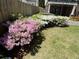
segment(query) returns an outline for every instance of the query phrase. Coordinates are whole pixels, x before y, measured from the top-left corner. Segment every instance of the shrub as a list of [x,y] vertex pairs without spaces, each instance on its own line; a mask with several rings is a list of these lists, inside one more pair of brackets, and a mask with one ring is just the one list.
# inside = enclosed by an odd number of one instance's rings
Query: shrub
[[[67,17],[54,16],[54,18],[51,19],[42,19],[42,21],[47,22],[48,24],[46,24],[46,27],[48,27],[48,26],[50,27],[51,26],[65,27],[65,26],[68,26],[67,21],[68,19]],[[45,25],[45,24],[44,25]]]
[[39,19],[39,18],[41,15],[41,13],[39,13],[34,15],[31,17],[35,20]]
[[3,46],[9,50],[13,49],[14,46],[22,46],[27,44],[31,44],[30,43],[33,38],[33,33],[35,33],[39,31],[39,26],[38,22],[37,22],[33,20],[26,20],[28,21],[24,20],[23,21],[19,20],[16,20],[14,23],[9,26],[9,30],[6,34],[2,35],[4,36],[0,38],[0,42]]
[[10,22],[11,21],[15,21],[14,20],[18,19],[17,15],[15,14],[11,14],[9,17]]
[[67,26],[67,23],[65,19],[64,18],[62,19],[57,18],[52,21],[53,25],[61,27]]
[[25,16],[24,15],[20,13],[14,14],[15,13],[11,14],[9,18],[11,22],[12,21],[15,21],[17,19],[21,19]]
[[47,25],[48,27],[48,22],[46,21],[41,20],[37,20],[39,23],[40,24],[40,28],[46,28]]

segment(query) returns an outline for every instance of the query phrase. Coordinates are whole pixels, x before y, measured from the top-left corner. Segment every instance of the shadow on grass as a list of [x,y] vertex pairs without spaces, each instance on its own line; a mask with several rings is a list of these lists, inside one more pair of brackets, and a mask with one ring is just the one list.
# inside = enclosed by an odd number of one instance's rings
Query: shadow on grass
[[35,55],[38,51],[39,48],[41,48],[40,43],[41,45],[44,40],[45,39],[42,33],[40,33],[36,34],[38,35],[34,34],[34,38],[31,43],[30,46],[30,50],[29,48],[31,55]]
[[[43,34],[40,32],[39,33],[34,33],[34,37],[33,39],[29,45],[26,45],[22,47],[20,45],[19,47],[14,47],[15,48],[9,51],[7,51],[3,46],[0,46],[0,59],[2,58],[2,59],[14,59],[16,57],[17,59],[22,59],[23,56],[27,55],[29,52],[33,57],[36,53],[38,53],[39,49],[42,47],[40,46],[44,40],[45,38],[44,38]],[[7,58],[7,57],[9,57]],[[10,57],[10,58],[9,58]]]

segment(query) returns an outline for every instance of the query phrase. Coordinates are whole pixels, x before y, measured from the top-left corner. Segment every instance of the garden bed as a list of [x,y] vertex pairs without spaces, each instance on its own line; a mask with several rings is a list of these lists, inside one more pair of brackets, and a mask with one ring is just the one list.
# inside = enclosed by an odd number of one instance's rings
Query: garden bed
[[[25,55],[31,53],[31,55],[35,55],[38,51],[39,47],[40,48],[42,47],[40,46],[44,40],[45,38],[43,37],[46,37],[45,33],[49,36],[47,36],[50,40],[50,34],[54,37],[51,37],[51,39],[54,38],[56,38],[52,35],[56,33],[52,32],[52,30],[49,31],[49,29],[53,29],[53,31],[54,31],[57,33],[56,36],[58,36],[57,34],[61,33],[60,32],[62,33],[62,31],[64,31],[69,30],[69,31],[74,29],[77,27],[68,27],[69,26],[67,22],[70,18],[68,17],[60,16],[50,15],[39,14],[35,15],[31,16],[33,17],[23,18],[23,16],[21,15],[22,17],[20,17],[16,20],[14,21],[15,18],[12,17],[16,17],[14,16],[11,17],[13,18],[13,22],[7,21],[9,22],[3,23],[2,24],[4,25],[1,25],[6,27],[4,27],[5,31],[7,28],[7,31],[3,33],[2,34],[4,35],[0,36],[0,42],[1,46],[2,46],[0,51],[2,52],[0,54],[4,56],[2,57],[6,56],[4,57],[8,56],[12,58],[16,57],[20,59],[21,58]],[[44,31],[46,30],[48,31],[44,33],[40,33]],[[64,32],[63,32],[64,35],[66,33]],[[63,27],[67,27],[67,28],[63,28]],[[54,29],[56,28],[56,31]],[[45,36],[42,35],[44,34]],[[49,43],[48,46],[50,45]],[[57,38],[56,40],[58,40]],[[63,35],[62,36],[63,38]]]

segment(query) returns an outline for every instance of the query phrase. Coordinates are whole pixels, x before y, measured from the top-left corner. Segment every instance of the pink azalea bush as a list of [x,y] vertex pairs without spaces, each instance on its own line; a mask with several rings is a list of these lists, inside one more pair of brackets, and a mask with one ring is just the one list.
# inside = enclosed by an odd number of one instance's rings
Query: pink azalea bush
[[32,42],[33,37],[33,33],[40,31],[39,30],[39,23],[33,20],[16,20],[14,23],[9,26],[9,30],[8,33],[4,34],[4,36],[0,38],[0,42],[3,46],[9,50],[13,49],[14,46],[22,46],[28,44],[30,44],[31,40]]

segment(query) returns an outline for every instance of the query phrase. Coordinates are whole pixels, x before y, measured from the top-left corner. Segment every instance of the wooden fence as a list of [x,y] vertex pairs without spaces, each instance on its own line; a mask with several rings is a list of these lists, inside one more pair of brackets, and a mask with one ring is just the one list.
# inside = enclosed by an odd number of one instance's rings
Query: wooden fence
[[21,0],[0,0],[0,22],[4,20],[8,19],[9,15],[13,13],[15,14],[20,13],[24,15],[31,15],[35,13],[39,12],[39,8],[35,6],[21,2]]

